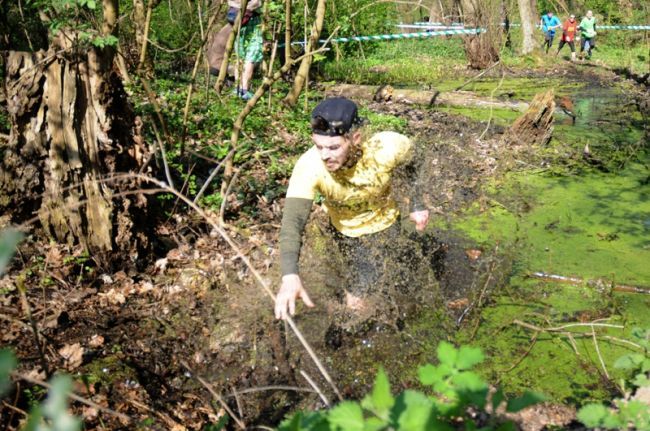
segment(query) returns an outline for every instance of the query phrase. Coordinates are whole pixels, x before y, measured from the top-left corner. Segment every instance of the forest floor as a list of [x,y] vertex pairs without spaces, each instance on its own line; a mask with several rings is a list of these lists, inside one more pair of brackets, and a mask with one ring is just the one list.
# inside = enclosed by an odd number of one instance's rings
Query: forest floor
[[[36,232],[23,241],[7,275],[0,279],[0,345],[13,347],[20,361],[19,372],[34,379],[46,380],[48,371],[65,371],[75,378],[75,392],[103,407],[128,415],[133,421],[125,422],[93,407],[75,405],[74,412],[84,418],[85,429],[109,429],[145,427],[153,429],[201,429],[218,422],[224,412],[196,376],[203,378],[247,424],[276,426],[293,409],[323,407],[322,401],[299,373],[304,370],[323,388],[328,386],[288,328],[272,317],[272,304],[235,252],[196,214],[179,212],[155,229],[165,251],[142,270],[131,267],[106,274],[80,251],[40,239]],[[330,329],[341,324],[340,300],[327,287],[337,279],[321,260],[332,250],[325,215],[317,209],[309,223],[301,265],[311,269],[305,277],[318,308],[312,310],[300,309],[296,322],[330,371],[344,396],[360,398],[370,386],[378,365],[383,364],[399,388],[413,385],[415,366],[432,360],[431,346],[443,339],[453,340],[457,321],[488,272],[495,275],[484,285],[502,283],[512,271],[512,259],[437,224],[430,232],[449,248],[439,266],[449,269],[441,280],[429,280],[417,301],[402,298],[397,307],[407,317],[384,319],[382,313],[370,313],[362,324],[333,333]],[[513,114],[478,121],[471,113],[429,108],[398,102],[374,102],[365,104],[366,109],[377,114],[393,116],[405,122],[404,133],[424,141],[428,202],[434,216],[448,221],[469,207],[491,205],[485,187],[495,178],[503,176],[517,160],[530,164],[544,163],[527,148],[504,148],[501,138]],[[232,220],[227,230],[254,265],[273,286],[278,278],[278,237],[281,202],[261,200],[264,221]],[[21,381],[0,408],[0,428],[15,429],[32,402],[43,395],[41,388]],[[567,65],[548,72],[511,72],[509,78],[590,80],[604,85],[620,78],[611,72],[592,73]],[[567,424],[573,420],[574,408],[555,405],[526,410],[518,419],[528,429],[540,429],[547,424]],[[537,89],[524,87],[509,91],[506,85],[496,97],[529,101]],[[481,321],[475,315],[466,325]],[[435,325],[423,326],[423,321],[436,321]]]

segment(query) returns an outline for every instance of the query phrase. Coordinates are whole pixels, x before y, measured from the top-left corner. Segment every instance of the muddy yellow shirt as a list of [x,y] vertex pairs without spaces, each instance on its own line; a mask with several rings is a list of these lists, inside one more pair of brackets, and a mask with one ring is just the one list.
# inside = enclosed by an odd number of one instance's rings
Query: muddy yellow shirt
[[410,159],[413,147],[412,143],[406,136],[393,132],[382,132],[376,134],[362,144],[362,155],[353,167],[332,172],[328,171],[319,156],[317,149],[313,147],[301,156],[294,168],[287,192],[287,198],[314,199],[318,191],[324,198],[324,205],[335,228],[343,234],[350,237],[356,237],[381,231],[391,226],[399,216],[398,204],[390,197],[391,175],[394,168]]

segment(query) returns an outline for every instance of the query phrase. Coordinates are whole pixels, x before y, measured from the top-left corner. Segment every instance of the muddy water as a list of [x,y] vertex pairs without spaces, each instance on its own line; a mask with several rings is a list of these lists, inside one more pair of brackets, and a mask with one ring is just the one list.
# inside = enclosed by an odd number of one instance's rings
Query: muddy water
[[[552,400],[577,403],[610,397],[615,386],[606,379],[591,336],[584,336],[590,327],[574,327],[573,341],[559,334],[536,333],[516,324],[516,320],[543,328],[599,320],[625,327],[597,329],[598,349],[613,380],[623,375],[612,366],[617,357],[629,351],[605,337],[629,339],[633,327],[650,327],[650,295],[624,293],[610,287],[622,284],[650,288],[650,159],[642,153],[645,122],[631,97],[614,85],[571,81],[518,79],[504,82],[496,97],[526,100],[535,92],[554,87],[557,97],[570,97],[569,113],[557,112],[554,140],[517,171],[495,180],[485,187],[486,196],[455,215],[438,216],[430,232],[437,241],[448,244],[444,277],[425,277],[418,281],[419,297],[404,298],[389,311],[363,317],[366,324],[340,328],[348,317],[340,313],[340,300],[330,294],[346,277],[340,274],[342,259],[316,270],[305,280],[325,307],[300,316],[300,323],[333,372],[345,395],[360,396],[369,388],[376,368],[383,365],[398,387],[411,385],[418,365],[435,359],[435,348],[441,339],[481,346],[489,357],[480,372],[491,382],[499,382],[509,394],[532,388],[549,396]],[[316,266],[336,248],[323,230],[324,221],[308,235],[304,265]],[[479,122],[481,130],[491,114],[493,126],[507,126],[519,113],[445,108],[444,112],[461,114]],[[564,284],[531,276],[537,272],[576,278],[579,282]],[[481,81],[468,89],[489,95],[499,83],[495,81]],[[289,339],[289,351],[301,350]],[[586,160],[583,155],[586,146],[590,152]]]

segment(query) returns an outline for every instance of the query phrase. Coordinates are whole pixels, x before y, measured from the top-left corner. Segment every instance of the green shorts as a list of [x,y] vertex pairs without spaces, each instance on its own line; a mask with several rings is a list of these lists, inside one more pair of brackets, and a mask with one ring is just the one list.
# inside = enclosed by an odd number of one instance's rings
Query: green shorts
[[240,29],[239,36],[236,42],[235,48],[238,56],[242,61],[253,63],[258,63],[262,61],[263,55],[263,40],[261,28],[261,19],[259,15],[256,15],[251,18],[247,24]]

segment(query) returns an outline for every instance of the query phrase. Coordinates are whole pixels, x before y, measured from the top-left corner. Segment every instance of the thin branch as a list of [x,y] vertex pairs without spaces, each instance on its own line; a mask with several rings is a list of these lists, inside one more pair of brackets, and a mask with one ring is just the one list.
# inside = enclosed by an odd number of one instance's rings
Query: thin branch
[[598,323],[573,323],[560,326],[556,327],[542,328],[529,323],[518,320],[514,320],[512,323],[535,331],[558,332],[564,332],[565,329],[575,327],[606,327],[619,329],[623,329],[625,327],[623,325],[619,325]]
[[287,391],[302,392],[315,393],[314,389],[291,386],[281,385],[273,385],[269,386],[264,386],[251,388],[241,389],[234,389],[235,393],[240,395],[267,391],[277,391],[275,390]]
[[[129,423],[135,422],[132,418],[124,414],[98,404],[92,401],[77,395],[74,393],[70,392],[66,395],[71,399],[103,412],[107,413]],[[50,384],[39,379],[33,378],[18,372],[12,372],[11,375],[16,378],[34,384],[41,386],[49,390],[52,386]]]
[[175,188],[169,168],[163,143],[161,142],[159,133],[154,121],[152,121],[152,124],[156,138],[156,142],[160,150],[164,168],[165,173],[168,183],[170,187]]
[[595,330],[592,325],[592,336],[595,348],[597,354],[602,368],[604,372],[607,379],[611,380],[600,351],[596,336],[596,334]]
[[323,393],[313,380],[304,370],[300,370],[300,374],[306,379],[309,384],[319,396],[326,406],[329,408],[331,407],[330,403],[328,399]]
[[194,373],[194,372],[184,360],[180,360],[181,364],[202,384],[219,403],[230,416],[237,424],[241,429],[245,430],[246,426],[244,422],[237,416],[218,393],[214,389],[209,383],[199,376]]

